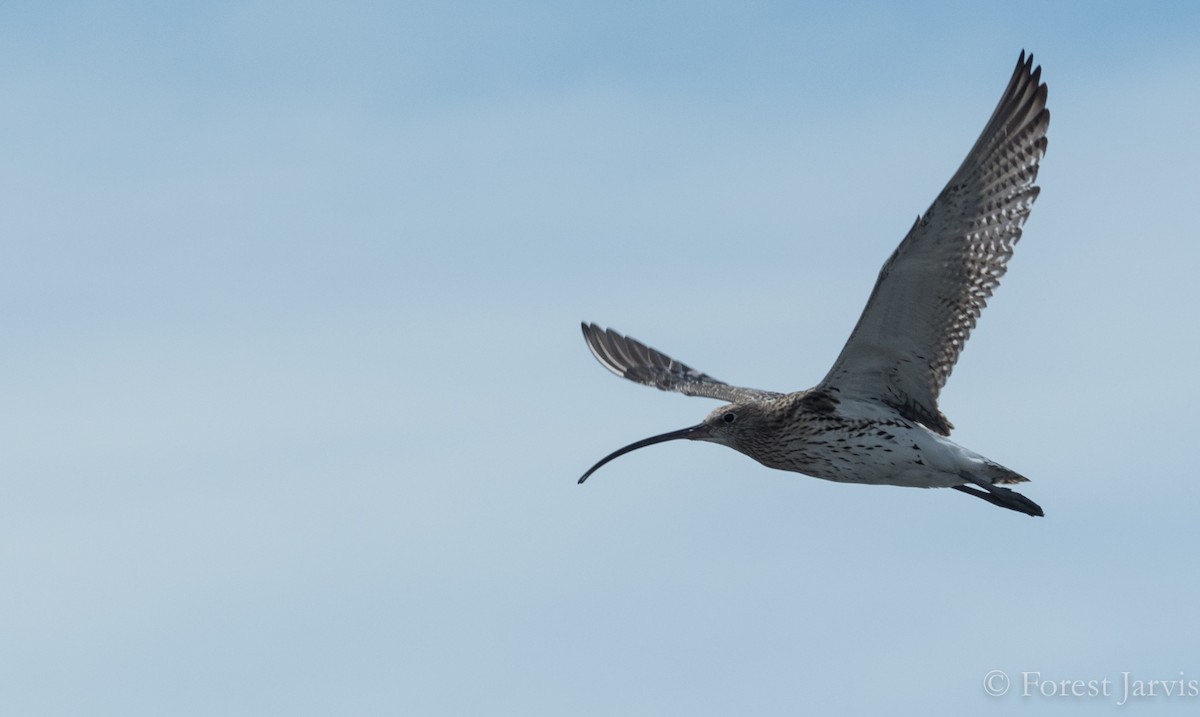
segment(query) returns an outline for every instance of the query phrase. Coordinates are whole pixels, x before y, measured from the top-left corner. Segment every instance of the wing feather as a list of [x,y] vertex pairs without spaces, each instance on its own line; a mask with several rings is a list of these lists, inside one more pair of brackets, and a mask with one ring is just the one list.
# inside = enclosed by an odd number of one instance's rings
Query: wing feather
[[936,401],[979,317],[1004,273],[1039,190],[1035,184],[1039,163],[1047,148],[1046,136],[1050,115],[1046,108],[1047,86],[1040,82],[1041,71],[1023,51],[1010,81],[987,125],[957,172],[883,266],[869,300],[849,340],[819,388],[835,390],[842,397],[855,397],[886,402],[907,417],[947,436],[953,426],[939,410]]
[[601,364],[617,375],[637,383],[692,396],[708,397],[730,402],[738,402],[779,397],[779,393],[734,386],[721,382],[612,329],[604,329],[595,324],[583,323],[582,330],[589,349]]

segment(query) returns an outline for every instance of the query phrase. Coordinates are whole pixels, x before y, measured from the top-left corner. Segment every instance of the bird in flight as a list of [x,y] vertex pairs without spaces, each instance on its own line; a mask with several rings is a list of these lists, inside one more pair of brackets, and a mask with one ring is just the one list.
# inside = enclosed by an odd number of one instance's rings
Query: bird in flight
[[613,452],[595,464],[577,481],[581,483],[611,460],[642,447],[680,438],[726,445],[769,467],[838,482],[955,489],[1007,509],[1042,517],[1040,506],[1006,486],[1029,479],[948,439],[952,427],[936,402],[977,320],[1004,273],[1039,190],[1034,181],[1047,145],[1047,86],[1040,82],[1041,69],[1023,51],[996,109],[960,167],[883,266],[862,315],[829,373],[812,390],[784,393],[734,386],[717,380],[616,331],[588,323],[581,325],[588,347],[601,364],[618,375],[643,385],[726,402],[695,426],[643,439]]

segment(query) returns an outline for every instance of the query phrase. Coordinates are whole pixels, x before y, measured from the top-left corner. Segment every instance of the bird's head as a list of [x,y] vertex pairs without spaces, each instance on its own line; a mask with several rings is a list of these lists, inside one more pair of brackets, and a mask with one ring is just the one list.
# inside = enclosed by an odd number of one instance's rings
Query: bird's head
[[761,406],[749,402],[729,404],[712,411],[700,424],[686,428],[650,437],[625,446],[611,453],[592,466],[577,482],[582,483],[602,466],[622,455],[644,447],[668,441],[683,439],[705,441],[721,444],[745,453],[746,437],[762,432],[764,425],[765,414]]

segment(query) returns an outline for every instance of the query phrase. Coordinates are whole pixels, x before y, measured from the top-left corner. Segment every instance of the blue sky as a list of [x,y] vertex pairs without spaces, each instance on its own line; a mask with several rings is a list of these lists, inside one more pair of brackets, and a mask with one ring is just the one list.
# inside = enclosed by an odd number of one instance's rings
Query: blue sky
[[[1195,219],[1200,12],[1188,3],[1015,3],[979,9],[949,3],[798,6],[763,3],[255,3],[7,3],[0,11],[0,130],[8,140],[0,168],[0,298],[5,339],[0,366],[0,712],[27,715],[497,714],[559,715],[971,713],[1116,710],[1121,679],[1200,679],[1194,464],[1197,332]],[[580,319],[611,325],[725,381],[778,390],[804,389],[823,376],[860,312],[881,263],[951,174],[984,124],[1022,48],[1043,64],[1053,117],[1040,197],[1006,278],[942,396],[958,441],[1033,478],[1024,491],[1048,513],[1037,521],[952,492],[838,485],[769,470],[719,446],[675,443],[628,455],[577,487],[577,475],[606,453],[637,438],[693,424],[716,404],[619,381],[592,360],[577,330]],[[1114,680],[1110,698],[1020,697],[1022,671],[1050,680]],[[1145,714],[1192,714],[1200,700],[1157,697],[1136,701]],[[1015,682],[1005,697],[988,697],[982,679],[998,668]]]

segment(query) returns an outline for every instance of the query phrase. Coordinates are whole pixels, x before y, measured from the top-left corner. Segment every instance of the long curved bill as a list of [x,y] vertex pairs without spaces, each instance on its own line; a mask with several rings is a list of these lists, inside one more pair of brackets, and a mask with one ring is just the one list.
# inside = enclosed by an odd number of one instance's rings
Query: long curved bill
[[681,439],[702,440],[708,437],[709,433],[708,425],[702,423],[691,427],[647,438],[636,442],[619,449],[608,455],[596,463],[578,480],[578,484],[582,484],[589,477],[600,468],[609,462],[625,454],[644,447],[668,441]]

